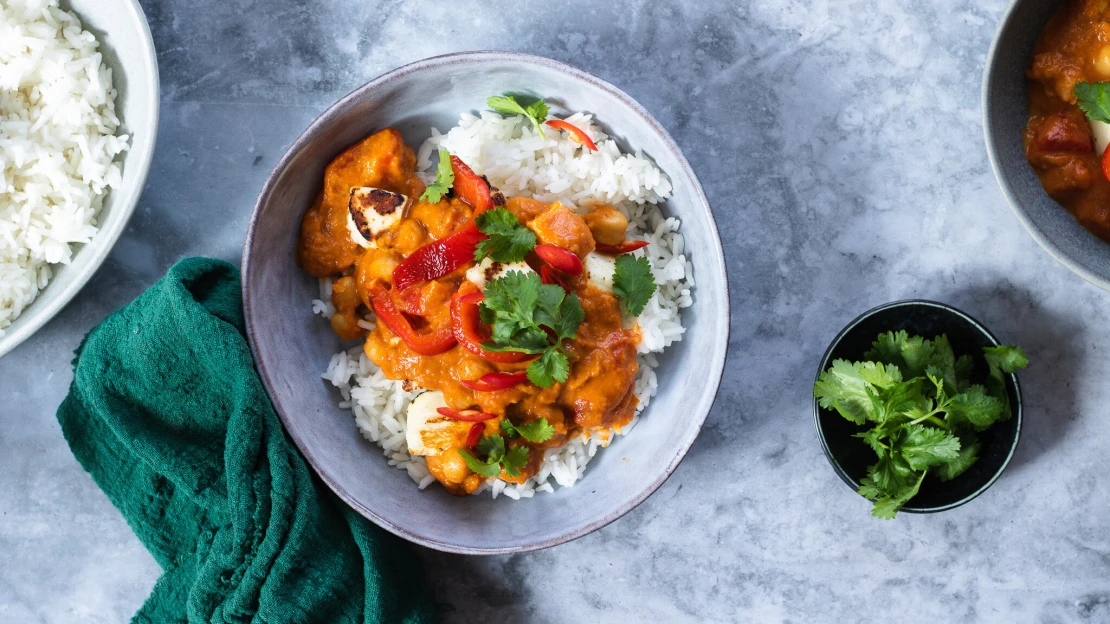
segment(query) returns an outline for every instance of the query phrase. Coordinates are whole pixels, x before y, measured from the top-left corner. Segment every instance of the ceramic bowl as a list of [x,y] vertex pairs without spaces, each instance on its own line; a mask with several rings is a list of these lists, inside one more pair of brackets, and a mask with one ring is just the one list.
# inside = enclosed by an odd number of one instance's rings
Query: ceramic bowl
[[142,192],[152,159],[158,127],[160,90],[156,55],[148,24],[137,0],[63,0],[61,6],[77,14],[84,28],[97,36],[104,62],[113,70],[113,80],[117,91],[116,112],[121,121],[120,133],[130,135],[130,148],[121,156],[123,184],[110,190],[97,219],[99,230],[91,242],[76,249],[70,264],[56,267],[51,282],[0,337],[0,358],[27,339],[62,309],[80,290],[102,264],[126,226]]
[[[519,552],[547,547],[582,536],[619,518],[654,492],[678,465],[698,433],[717,392],[728,342],[729,306],[722,249],[710,208],[694,172],[667,132],[632,98],[599,78],[564,64],[536,56],[504,52],[473,52],[430,58],[389,72],[354,91],[323,113],[292,145],[264,185],[249,224],[243,256],[243,292],[248,335],[262,380],[291,437],[324,481],[355,510],[390,531],[416,543],[446,551],[481,554]],[[317,281],[296,266],[293,256],[301,218],[321,188],[325,166],[345,148],[387,125],[400,129],[408,145],[418,148],[434,126],[444,131],[457,123],[460,113],[484,110],[487,96],[506,92],[528,93],[545,98],[557,116],[572,110],[592,111],[624,149],[642,150],[669,175],[676,190],[663,211],[680,219],[697,286],[694,305],[682,311],[686,335],[660,358],[660,389],[634,430],[597,455],[578,484],[520,502],[487,496],[453,497],[436,485],[421,492],[405,472],[388,466],[380,448],[359,436],[349,411],[337,408],[338,392],[320,377],[333,354],[352,345],[341,343],[321,318],[312,314],[310,301],[319,296]]]
[[[982,324],[960,310],[944,304],[921,300],[891,302],[866,312],[847,325],[835,338],[822,359],[818,371],[818,377],[837,359],[860,361],[880,333],[903,330],[930,339],[941,334],[947,335],[957,357],[970,354],[976,363],[972,379],[986,379],[987,365],[981,356],[983,347],[998,346],[999,342]],[[1022,403],[1020,389],[1016,375],[1007,375],[1006,386],[1013,414],[1009,420],[995,424],[979,435],[982,446],[979,460],[961,475],[946,483],[932,477],[926,477],[917,495],[901,510],[910,513],[930,513],[948,510],[966,503],[981,494],[998,479],[1016,450],[1022,424]],[[853,435],[866,429],[852,423],[835,411],[822,408],[815,398],[813,405],[816,428],[826,456],[837,474],[855,493],[869,466],[876,462],[875,451]]]
[[1061,0],[1017,0],[1002,19],[987,57],[982,90],[983,121],[988,155],[999,184],[1016,215],[1035,240],[1057,260],[1085,279],[1105,289],[1110,289],[1110,244],[1099,239],[1081,226],[1066,209],[1049,197],[1026,159],[1022,143],[1022,132],[1028,120],[1027,84],[1024,73],[1030,64],[1035,43],[1048,20],[1061,5]]

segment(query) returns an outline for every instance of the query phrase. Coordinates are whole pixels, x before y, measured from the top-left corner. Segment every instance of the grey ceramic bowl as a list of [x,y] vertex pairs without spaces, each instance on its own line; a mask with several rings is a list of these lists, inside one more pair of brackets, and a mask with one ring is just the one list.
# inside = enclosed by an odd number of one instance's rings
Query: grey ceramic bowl
[[[593,75],[546,58],[507,52],[473,52],[431,58],[391,71],[349,94],[322,114],[292,145],[263,187],[249,225],[243,256],[243,292],[248,335],[261,377],[291,437],[325,482],[355,510],[390,531],[419,544],[451,552],[482,554],[518,552],[548,547],[582,536],[619,518],[654,492],[677,466],[695,438],[714,400],[724,364],[729,328],[729,304],[722,249],[710,208],[694,172],[666,131],[631,97]],[[460,113],[484,109],[486,96],[505,92],[526,92],[545,98],[557,114],[576,109],[593,112],[623,147],[642,150],[670,176],[676,191],[663,210],[679,218],[697,283],[694,306],[683,311],[686,336],[661,358],[659,391],[634,430],[595,457],[579,484],[520,502],[486,496],[453,497],[436,485],[420,492],[405,472],[388,466],[379,448],[360,437],[348,411],[337,408],[338,392],[320,378],[332,354],[346,347],[309,307],[318,293],[317,282],[294,264],[294,252],[301,217],[321,188],[324,168],[341,150],[386,126],[397,127],[414,149],[428,136],[431,125],[444,130],[456,124]]]
[[983,121],[988,155],[997,179],[1013,210],[1034,239],[1057,260],[1085,279],[1105,289],[1110,289],[1110,245],[1090,233],[1079,224],[1068,211],[1048,196],[1025,157],[1022,141],[1022,131],[1028,119],[1028,104],[1025,72],[1030,63],[1035,43],[1047,21],[1062,4],[1061,0],[1017,0],[1003,17],[988,54],[982,90]]
[[131,136],[130,148],[122,157],[122,185],[109,191],[98,217],[99,231],[91,242],[76,249],[70,264],[56,267],[52,281],[0,337],[0,358],[27,339],[63,308],[80,290],[102,264],[129,221],[143,189],[152,159],[158,126],[160,92],[157,61],[151,34],[143,12],[136,0],[62,0],[61,6],[77,14],[84,28],[96,35],[104,61],[113,71],[114,84],[117,90],[116,111],[122,123],[120,132]]
[[[847,325],[832,342],[821,361],[816,378],[837,359],[860,361],[881,332],[902,330],[928,338],[946,333],[957,356],[971,355],[974,359],[973,379],[986,380],[988,367],[981,356],[983,347],[998,346],[999,342],[981,323],[952,306],[925,300],[908,300],[889,303],[867,311]],[[966,503],[983,493],[1000,477],[1016,450],[1022,423],[1022,397],[1016,375],[1007,375],[1006,387],[1013,413],[1009,420],[996,424],[979,434],[982,447],[979,460],[965,472],[949,482],[927,476],[918,494],[901,510],[910,513],[932,513],[948,510]],[[815,423],[823,449],[835,472],[854,493],[870,467],[877,460],[874,451],[854,435],[864,430],[833,410],[823,409],[815,398],[813,404]]]

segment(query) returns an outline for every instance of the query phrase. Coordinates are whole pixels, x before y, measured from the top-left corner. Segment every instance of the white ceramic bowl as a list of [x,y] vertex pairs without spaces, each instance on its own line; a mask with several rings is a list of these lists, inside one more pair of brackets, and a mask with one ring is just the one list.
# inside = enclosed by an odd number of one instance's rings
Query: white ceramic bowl
[[[406,539],[440,550],[474,554],[512,553],[548,547],[582,536],[619,518],[654,492],[677,466],[696,437],[713,402],[723,370],[729,334],[729,300],[723,253],[710,207],[695,174],[665,129],[628,95],[595,76],[550,59],[510,52],[470,52],[431,58],[398,68],[364,85],[328,109],[292,145],[264,185],[249,224],[243,255],[244,310],[249,338],[259,372],[276,409],[293,440],[326,483],[359,513]],[[520,501],[484,496],[454,497],[438,486],[419,491],[407,474],[388,465],[380,448],[360,437],[350,412],[336,407],[340,395],[321,376],[333,354],[346,346],[311,310],[310,301],[318,296],[318,282],[294,264],[294,251],[302,217],[322,185],[324,167],[348,146],[387,126],[397,127],[410,145],[418,146],[433,125],[445,130],[456,123],[461,112],[482,109],[489,94],[523,92],[544,97],[557,111],[591,111],[624,150],[641,150],[671,177],[675,192],[662,209],[667,216],[678,216],[696,281],[693,306],[681,311],[686,334],[660,357],[658,392],[634,429],[592,460],[581,483]]]
[[157,133],[160,95],[157,61],[149,26],[137,0],[63,0],[60,6],[77,14],[84,28],[97,36],[105,63],[112,68],[114,85],[117,90],[116,111],[122,123],[120,132],[130,136],[129,149],[122,156],[122,185],[110,190],[98,218],[99,231],[91,242],[77,249],[70,264],[56,267],[52,281],[0,337],[0,358],[30,337],[65,306],[89,280],[106,258],[128,222],[141,195],[150,166]]

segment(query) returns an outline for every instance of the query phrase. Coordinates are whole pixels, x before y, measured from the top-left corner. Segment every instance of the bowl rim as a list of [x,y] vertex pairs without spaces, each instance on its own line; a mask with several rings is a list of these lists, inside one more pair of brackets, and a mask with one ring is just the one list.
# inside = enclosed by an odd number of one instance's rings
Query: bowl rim
[[[864,321],[878,313],[894,308],[931,307],[939,309],[962,319],[983,334],[996,346],[1002,344],[983,324],[968,314],[950,305],[926,299],[906,299],[886,303],[875,307],[861,314],[846,325],[831,342],[822,357],[815,378],[815,383],[828,367],[830,357],[846,335]],[[1008,381],[1013,384],[1017,400],[1013,406],[1012,418],[1016,427],[1013,440],[1007,455],[998,469],[985,483],[970,494],[959,500],[949,504],[932,507],[924,507],[909,505],[904,506],[898,511],[908,513],[921,514],[938,513],[964,505],[980,495],[995,483],[1008,466],[1016,451],[1021,435],[1023,420],[1023,402],[1020,384],[1016,374],[1008,374]],[[815,396],[812,403],[815,428],[825,456],[836,473],[852,492],[858,496],[859,483],[849,476],[831,452],[821,424],[821,407],[818,400]]]
[[999,44],[1003,34],[1009,29],[1023,0],[1014,0],[1007,9],[994,33],[985,61],[981,83],[981,92],[980,101],[985,144],[989,162],[997,182],[1011,209],[1032,238],[1056,260],[1087,281],[1103,289],[1110,290],[1110,277],[1102,275],[1090,267],[1074,258],[1063,248],[1051,239],[1025,211],[1002,167],[1000,158],[995,146],[995,135],[991,120],[991,113],[994,107],[991,88],[994,79],[996,64],[1013,61],[1012,57],[1002,56]]
[[[137,139],[133,131],[130,136],[131,142],[122,162],[140,169],[135,185],[126,189],[111,188],[110,194],[117,210],[122,209],[120,216],[98,226],[98,230],[91,240],[79,249],[78,254],[89,248],[90,253],[82,257],[82,264],[63,265],[63,270],[75,270],[78,276],[59,290],[49,291],[50,298],[43,297],[54,282],[56,274],[16,320],[23,320],[18,327],[8,329],[0,339],[0,359],[32,336],[57,315],[85,286],[105,261],[129,223],[144,189],[152,163],[159,125],[160,107],[160,82],[156,51],[148,21],[138,0],[122,0],[130,12],[128,17],[138,25],[140,38],[147,55],[141,60],[151,73],[153,84],[146,97],[146,104],[152,112],[152,130]],[[133,155],[139,159],[132,160]]]
[[727,361],[730,330],[731,307],[727,267],[719,232],[710,203],[694,170],[668,131],[641,105],[625,92],[594,74],[554,59],[520,52],[493,50],[476,50],[433,56],[412,62],[383,73],[351,91],[326,109],[294,140],[272,170],[261,189],[249,219],[243,246],[241,286],[247,337],[258,372],[268,393],[274,397],[276,388],[258,351],[251,311],[252,301],[247,287],[251,264],[251,244],[260,212],[269,201],[279,178],[296,156],[310,143],[317,132],[331,125],[357,100],[367,93],[401,77],[432,67],[444,65],[494,62],[511,62],[538,66],[565,74],[606,91],[642,118],[659,137],[678,162],[681,172],[691,183],[712,235],[712,248],[699,253],[707,253],[706,262],[715,262],[720,270],[721,303],[716,310],[707,310],[707,315],[725,318],[722,349],[694,412],[688,434],[678,442],[673,455],[663,464],[659,477],[615,510],[578,528],[546,539],[500,547],[473,547],[426,537],[383,517],[352,496],[326,471],[319,468],[316,459],[299,434],[291,425],[292,420],[274,400],[273,406],[299,450],[322,481],[342,500],[361,515],[390,532],[413,543],[444,552],[479,555],[511,554],[545,549],[577,539],[612,523],[639,505],[661,487],[685,457],[704,424],[716,400]]

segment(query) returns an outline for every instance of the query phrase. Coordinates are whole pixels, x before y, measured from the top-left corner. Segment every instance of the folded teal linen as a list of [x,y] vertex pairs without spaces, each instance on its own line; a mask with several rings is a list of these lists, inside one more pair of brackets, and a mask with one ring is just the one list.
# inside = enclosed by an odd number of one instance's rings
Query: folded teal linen
[[284,432],[255,371],[244,333],[239,274],[234,266],[219,260],[193,258],[180,261],[154,286],[92,330],[77,351],[73,386],[56,414],[74,455],[115,505],[164,571],[133,622],[402,623],[424,623],[436,620],[417,563],[408,545],[353,512],[317,479]]

